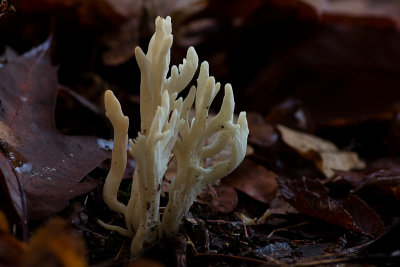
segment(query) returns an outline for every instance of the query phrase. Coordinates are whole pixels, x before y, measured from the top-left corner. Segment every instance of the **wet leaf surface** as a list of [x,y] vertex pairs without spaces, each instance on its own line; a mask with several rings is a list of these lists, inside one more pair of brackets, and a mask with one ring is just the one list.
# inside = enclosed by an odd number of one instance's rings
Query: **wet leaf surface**
[[273,172],[268,170],[264,167],[246,158],[239,167],[232,173],[226,177],[222,179],[222,183],[229,185],[236,189],[241,191],[253,198],[257,200],[265,203],[269,202],[276,197],[278,186],[276,181],[277,175]]
[[198,202],[210,206],[211,210],[215,212],[229,213],[233,211],[237,205],[238,198],[235,190],[231,186],[222,184],[215,186],[210,185],[204,189],[202,191],[196,200]]
[[[69,200],[94,188],[96,182],[87,179],[82,181],[85,175],[87,174],[109,156],[108,152],[100,148],[97,138],[91,137],[65,136],[58,132],[54,124],[54,108],[56,99],[57,81],[57,68],[51,65],[49,54],[50,41],[47,42],[3,66],[0,70],[1,89],[0,93],[1,101],[1,110],[0,115],[1,123],[7,126],[2,129],[8,133],[1,139],[2,153],[0,157],[0,164],[2,172],[2,179],[12,200],[17,213],[21,216],[27,213],[30,219],[49,216],[59,211],[68,205]],[[21,141],[17,146],[15,140]]]
[[317,180],[313,180],[303,177],[302,179],[294,180],[285,180],[281,179],[278,181],[282,192],[282,197],[299,211],[310,216],[320,219],[331,224],[340,226],[353,231],[361,233],[365,235],[378,237],[384,232],[384,225],[382,221],[375,211],[368,206],[365,202],[355,195],[350,194],[342,198],[338,199],[330,197],[328,189],[321,183]]

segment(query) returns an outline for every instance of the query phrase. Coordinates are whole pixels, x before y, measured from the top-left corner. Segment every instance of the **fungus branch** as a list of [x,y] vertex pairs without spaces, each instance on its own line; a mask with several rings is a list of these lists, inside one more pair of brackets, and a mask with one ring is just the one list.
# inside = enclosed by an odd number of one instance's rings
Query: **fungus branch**
[[[109,90],[105,94],[106,114],[114,128],[114,143],[111,168],[106,180],[103,193],[105,202],[111,209],[124,215],[127,228],[109,225],[99,221],[99,223],[108,229],[117,231],[132,238],[131,255],[136,256],[162,236],[170,237],[178,232],[181,220],[204,185],[212,182],[230,173],[244,159],[248,133],[246,117],[244,112],[240,113],[237,123],[233,123],[234,102],[232,88],[229,83],[225,87],[225,94],[221,108],[217,116],[208,121],[209,108],[220,88],[220,84],[215,82],[214,77],[209,77],[208,62],[202,63],[196,87],[192,86],[185,100],[176,97],[191,81],[198,67],[198,57],[193,47],[189,47],[186,58],[179,66],[172,66],[170,78],[167,77],[170,60],[170,49],[173,41],[170,16],[165,19],[156,18],[156,31],[150,42],[147,55],[138,46],[135,51],[138,64],[141,71],[140,103],[141,121],[141,131],[135,141],[129,140],[129,151],[136,160],[136,168],[134,174],[130,200],[126,206],[117,200],[117,195],[126,164],[126,157],[128,118],[123,115],[118,101]],[[172,150],[177,158],[177,174],[171,183],[168,203],[161,222],[159,210],[162,178],[167,169]],[[216,155],[227,146],[231,146],[231,158],[206,168],[201,164],[204,159]],[[195,117],[189,124],[189,111],[195,104]],[[206,146],[206,140],[213,135],[217,135],[216,140]]]
[[[163,216],[162,225],[163,234],[170,237],[178,232],[180,223],[182,218],[189,209],[196,197],[204,186],[214,181],[227,175],[238,166],[245,156],[248,132],[247,121],[244,112],[240,113],[237,124],[233,124],[233,118],[234,102],[232,88],[229,83],[225,87],[225,93],[222,105],[218,114],[208,122],[207,119],[210,106],[214,99],[220,88],[220,84],[215,82],[214,77],[209,77],[208,62],[203,62],[201,66],[199,77],[197,81],[197,90],[194,86],[185,100],[184,106],[186,111],[182,113],[185,119],[185,123],[181,132],[182,139],[176,141],[175,147],[173,151],[177,160],[177,174],[169,188],[169,200]],[[230,145],[232,152],[230,158],[222,162],[217,163],[209,168],[203,168],[202,163],[204,159],[214,156],[228,145]],[[196,89],[195,101],[195,117],[189,126],[187,112],[194,102],[194,94]],[[217,133],[216,139],[209,145],[205,147],[206,139]]]

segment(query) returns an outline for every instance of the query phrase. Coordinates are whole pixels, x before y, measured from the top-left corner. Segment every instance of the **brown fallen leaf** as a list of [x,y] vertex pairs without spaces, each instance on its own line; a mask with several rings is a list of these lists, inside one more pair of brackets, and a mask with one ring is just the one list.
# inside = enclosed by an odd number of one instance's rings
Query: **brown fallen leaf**
[[228,185],[221,184],[219,185],[210,185],[202,190],[200,194],[196,199],[196,202],[203,204],[205,204],[209,206],[213,212],[217,212],[228,213],[232,212],[237,205],[238,199],[237,193],[232,187]]
[[265,122],[263,117],[259,113],[250,112],[246,114],[248,122],[249,128],[249,133],[248,142],[253,145],[256,145],[261,147],[268,148],[275,144],[278,139],[278,135],[272,124]]
[[0,210],[0,266],[5,266],[3,267],[10,266],[17,267],[22,266],[23,259],[21,256],[25,253],[26,249],[26,244],[22,243],[9,233],[10,230],[8,221],[6,216],[2,210]]
[[222,183],[229,185],[238,190],[261,202],[268,203],[276,197],[278,186],[276,181],[277,175],[273,172],[268,170],[261,165],[257,164],[253,161],[249,159],[245,159],[239,166],[236,170],[226,177],[222,179]]
[[9,233],[4,231],[0,231],[0,266],[9,266],[16,267],[23,266],[23,256],[26,250],[26,245],[18,240],[12,235]]
[[2,133],[0,159],[1,181],[9,195],[16,211],[22,217],[28,213],[29,218],[35,218],[46,217],[59,211],[68,205],[68,201],[72,198],[89,191],[95,186],[96,182],[82,179],[86,175],[103,161],[110,156],[108,152],[102,149],[98,144],[99,140],[93,137],[71,136],[64,136],[56,130],[54,119],[54,111],[56,99],[57,81],[57,68],[51,65],[49,54],[50,40],[40,46],[9,62],[0,68],[0,120],[2,125],[7,125],[2,129],[13,139],[6,139]]
[[23,144],[19,137],[11,128],[7,126],[4,122],[0,121],[0,142],[10,145],[14,147],[19,147],[23,145]]
[[18,266],[29,267],[41,266],[41,267],[64,266],[82,267],[87,266],[86,259],[86,248],[84,240],[78,233],[73,231],[61,218],[53,218],[36,231],[27,245],[23,243],[7,232],[0,230],[0,265],[18,267]]
[[121,24],[126,19],[122,16],[123,12],[123,8],[119,8],[114,3],[124,3],[128,1],[120,0],[116,1],[102,0],[97,1],[95,0],[18,0],[13,2],[15,3],[16,9],[22,12],[45,14],[51,14],[55,15],[60,19],[64,19],[88,28],[92,30],[101,31],[112,28]]
[[297,100],[290,98],[272,108],[272,110],[266,115],[265,120],[267,122],[274,125],[283,124],[292,129],[303,131],[312,131],[315,127],[315,126],[308,113],[303,107],[301,102]]
[[278,179],[282,198],[289,203],[299,211],[312,217],[318,218],[330,224],[340,226],[352,231],[358,232],[370,236],[377,237],[384,233],[384,225],[382,221],[375,211],[368,206],[365,202],[355,195],[349,194],[343,199],[334,199],[328,195],[329,191],[320,181],[304,177],[301,179],[292,180],[286,179]]
[[[204,26],[195,22],[188,21],[188,18],[198,13],[207,5],[207,1],[201,0],[162,0],[154,1],[150,4],[146,2],[135,0],[128,1],[124,0],[108,0],[108,2],[113,3],[113,8],[119,12],[126,20],[123,24],[115,30],[108,33],[102,36],[102,40],[108,49],[103,53],[102,58],[103,62],[107,65],[112,66],[118,65],[125,62],[134,56],[134,51],[133,47],[137,44],[144,38],[151,36],[140,36],[147,32],[154,32],[154,21],[157,16],[165,17],[171,15],[175,30],[174,35],[174,45],[179,44],[186,47],[190,45],[194,45],[199,37],[193,37],[200,32]],[[144,26],[147,30],[142,30]]]
[[392,18],[395,20],[399,21],[400,17],[400,6],[397,1],[387,0],[373,1],[375,0],[351,0],[341,1],[319,0],[298,0],[309,4],[317,9],[318,13],[331,14],[337,14],[346,15],[354,17],[368,16],[373,17]]
[[67,266],[82,267],[87,266],[86,259],[86,247],[83,238],[77,233],[71,230],[67,224],[61,218],[53,218],[37,231],[29,242],[24,258],[24,262],[25,266],[41,266],[45,267],[58,266]]
[[352,187],[353,188],[357,187],[362,180],[365,179],[365,174],[359,172],[347,171],[335,171],[335,175],[336,175],[332,180],[331,182],[334,184],[341,185],[348,185]]
[[296,131],[279,124],[277,127],[281,133],[283,141],[289,146],[298,152],[302,156],[307,159],[313,160],[316,166],[329,178],[335,176],[334,170],[346,171],[353,169],[360,169],[365,168],[365,163],[359,159],[357,154],[353,152],[341,151],[331,142],[309,134]]
[[[392,118],[400,96],[400,92],[396,86],[400,82],[398,65],[400,54],[396,48],[400,40],[398,12],[400,6],[399,1],[386,0],[380,1],[371,0],[359,15],[345,14],[332,8],[329,13],[320,9],[336,5],[348,6],[348,2],[356,2],[357,0],[342,1],[316,0],[318,7],[303,3],[303,7],[299,6],[300,1],[272,0],[263,2],[264,6],[258,7],[249,21],[241,24],[241,32],[234,37],[235,45],[225,60],[226,64],[240,60],[241,64],[229,66],[233,84],[242,83],[246,89],[244,106],[251,110],[267,114],[276,103],[281,103],[290,97],[299,100],[317,125],[350,125],[368,119],[388,119]],[[239,51],[244,50],[249,51],[257,51],[257,61],[247,55],[240,56]],[[262,41],[263,37],[253,32],[262,32],[268,35],[268,43]],[[252,64],[253,68],[246,70],[240,66]],[[372,15],[370,11],[381,13],[379,17]],[[348,7],[349,12],[355,10]],[[222,40],[228,37],[220,36]],[[304,6],[308,7],[308,14]]]
[[8,221],[3,211],[0,210],[0,231],[9,232],[9,226]]
[[392,195],[400,204],[400,169],[395,170],[380,170],[376,172],[370,174],[365,177],[357,186],[354,190],[355,193],[363,189],[369,188],[373,190],[373,192],[379,195]]

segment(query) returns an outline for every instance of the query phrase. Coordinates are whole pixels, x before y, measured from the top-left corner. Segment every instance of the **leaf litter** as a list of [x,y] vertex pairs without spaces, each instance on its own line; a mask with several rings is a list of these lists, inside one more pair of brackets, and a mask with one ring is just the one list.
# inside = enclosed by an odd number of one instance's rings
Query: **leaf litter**
[[3,126],[1,139],[2,149],[0,161],[3,182],[17,212],[22,217],[26,212],[30,219],[47,217],[58,212],[68,205],[70,199],[87,192],[94,188],[97,182],[93,180],[83,179],[86,175],[108,157],[109,153],[98,146],[96,137],[66,136],[59,133],[55,127],[54,116],[54,111],[57,89],[57,67],[52,66],[50,60],[50,39],[40,46],[33,49],[8,63],[0,69],[1,89],[0,93],[1,107],[0,119]]

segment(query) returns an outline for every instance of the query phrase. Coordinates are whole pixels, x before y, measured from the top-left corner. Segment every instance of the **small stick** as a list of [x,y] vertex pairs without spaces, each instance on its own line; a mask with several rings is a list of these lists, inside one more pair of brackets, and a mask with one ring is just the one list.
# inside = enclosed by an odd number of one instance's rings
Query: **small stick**
[[294,225],[282,228],[278,228],[272,231],[267,237],[268,239],[272,237],[275,233],[283,231],[287,231],[289,229],[296,228],[301,226],[306,225],[309,223],[307,222],[304,222]]
[[245,237],[249,239],[248,233],[247,230],[246,224],[242,217],[241,216],[237,216],[242,223],[243,225],[244,233]]
[[117,254],[114,258],[114,259],[112,260],[117,261],[120,255],[121,254],[126,242],[125,239],[122,244],[120,249]]
[[200,253],[195,257],[210,257],[221,258],[225,259],[245,261],[246,262],[258,264],[263,264],[263,266],[267,266],[264,264],[270,264],[270,266],[278,266],[275,264],[271,264],[270,262],[262,260],[251,258],[239,256],[230,255],[214,253]]
[[195,255],[195,256],[199,256],[199,253],[195,247],[194,243],[193,242],[190,238],[186,232],[187,231],[183,231],[187,239],[187,244],[189,244],[192,248]]

